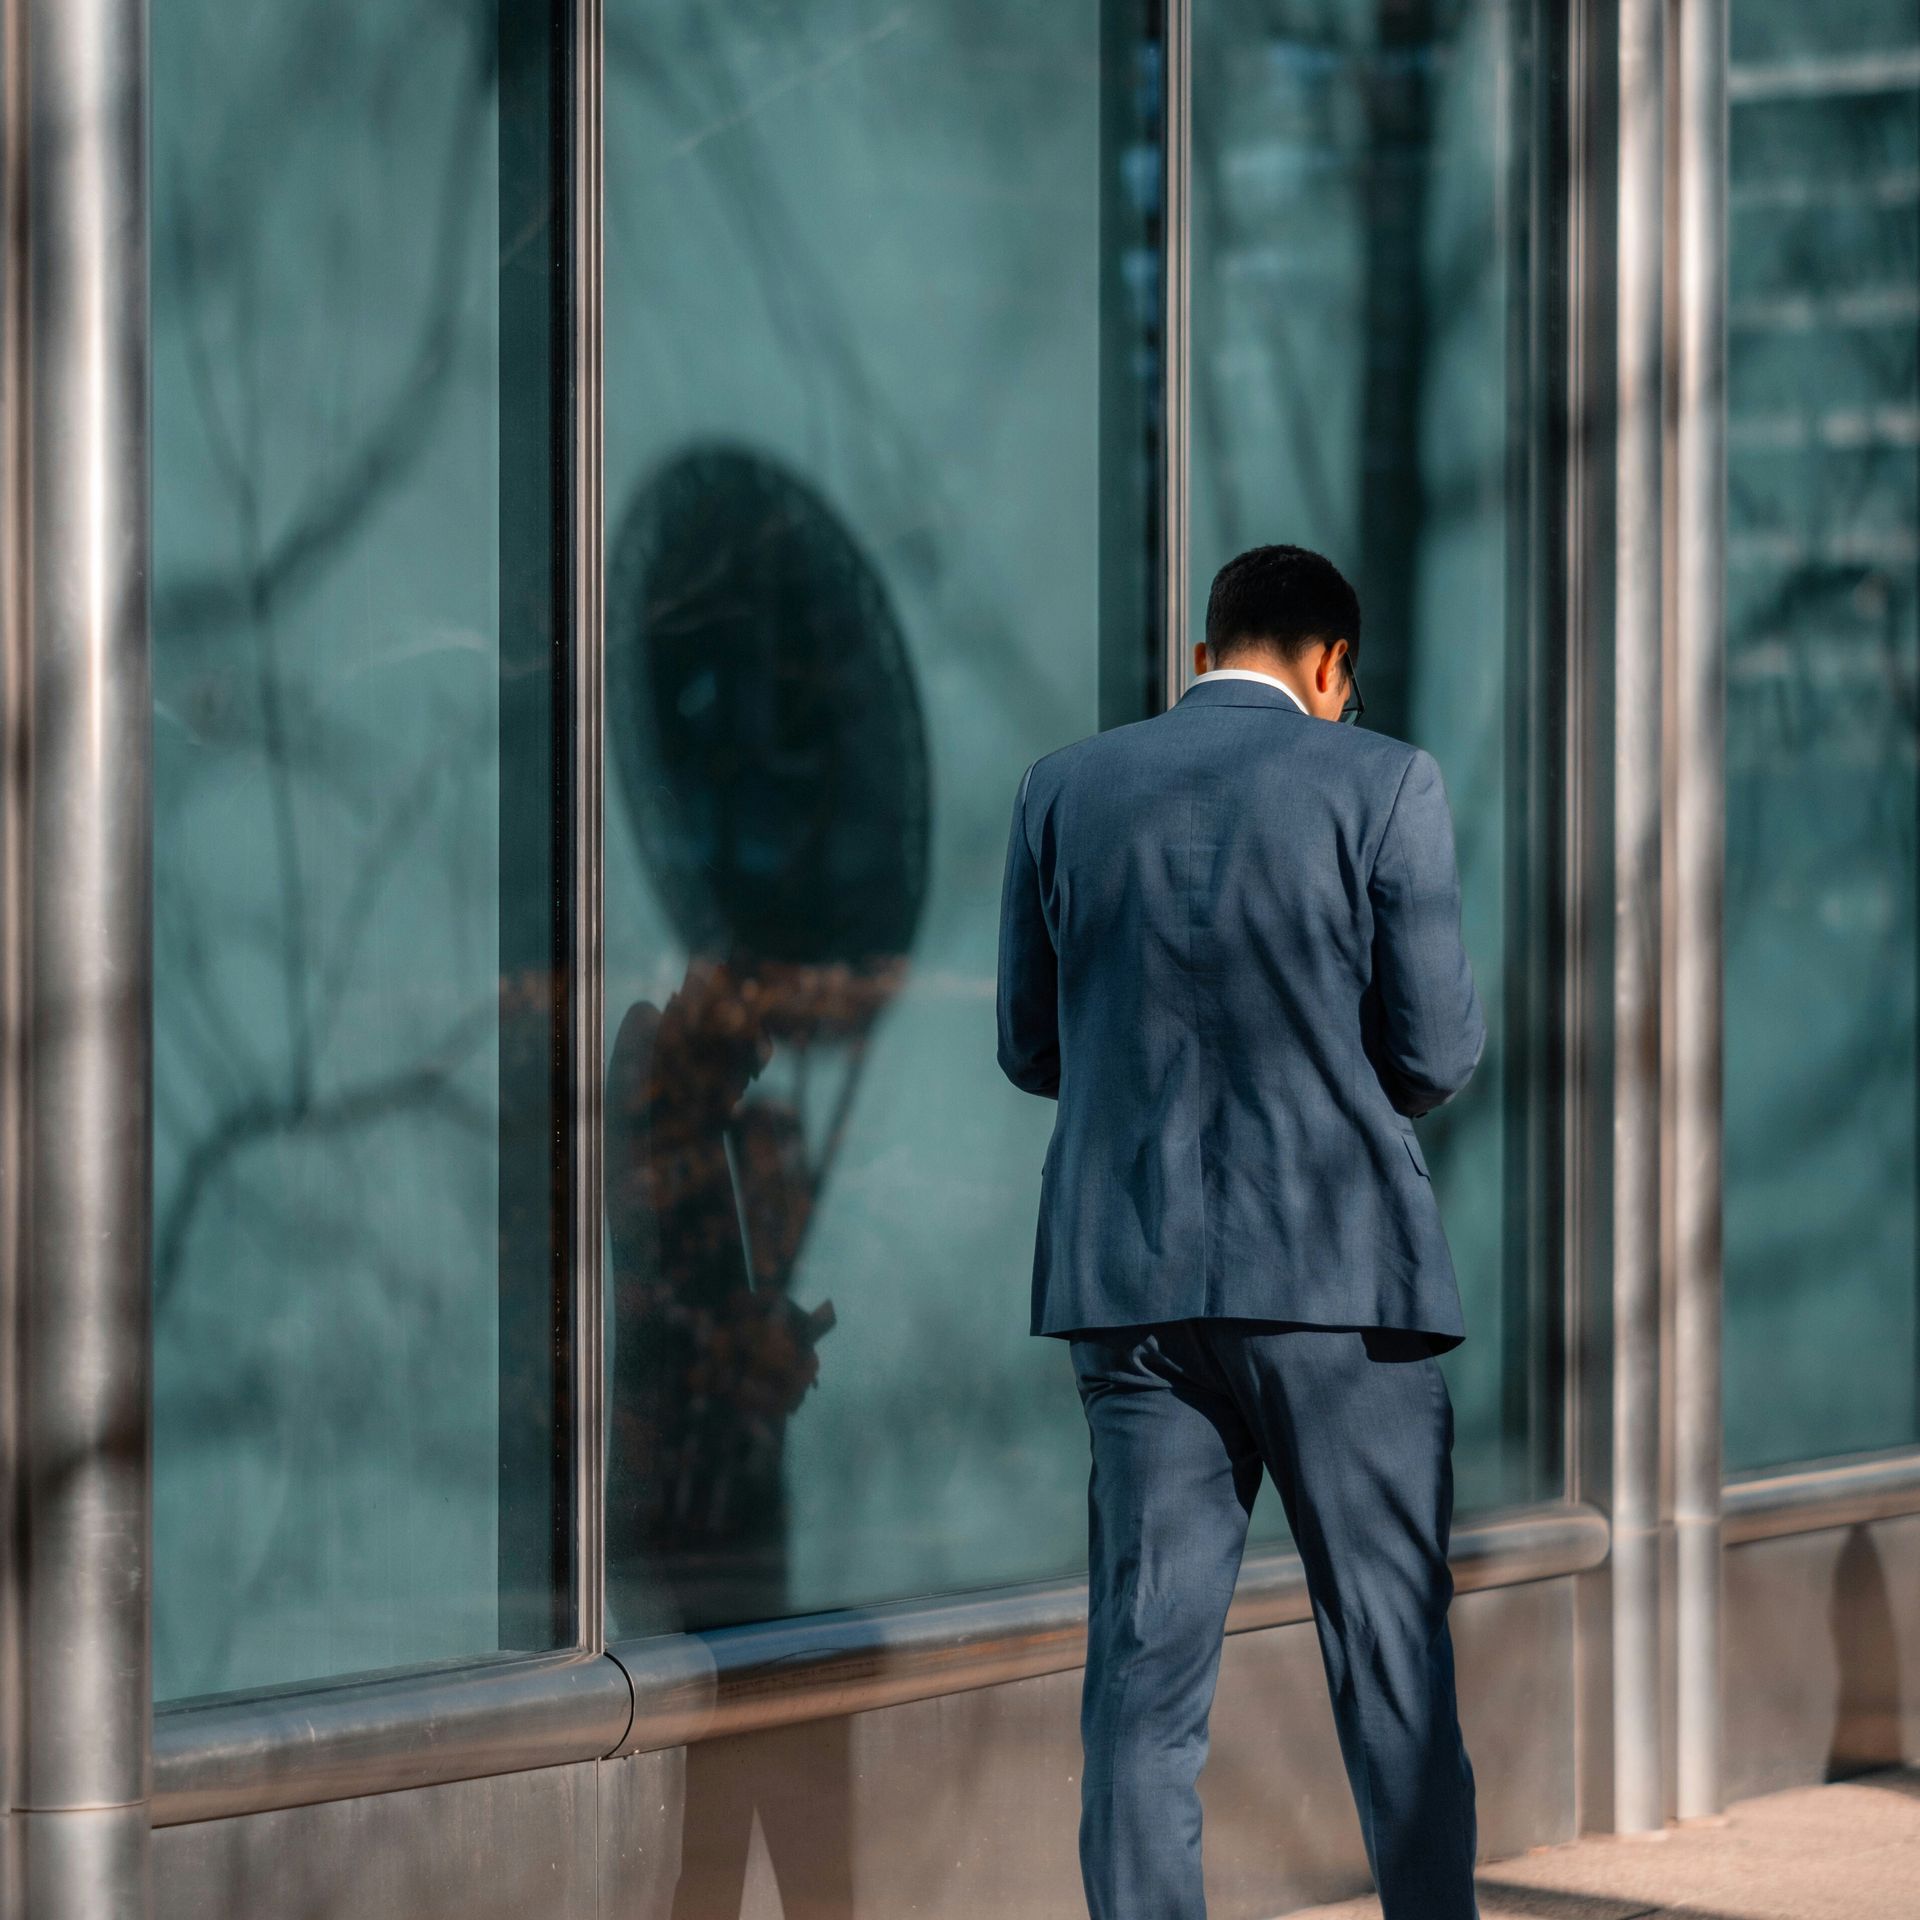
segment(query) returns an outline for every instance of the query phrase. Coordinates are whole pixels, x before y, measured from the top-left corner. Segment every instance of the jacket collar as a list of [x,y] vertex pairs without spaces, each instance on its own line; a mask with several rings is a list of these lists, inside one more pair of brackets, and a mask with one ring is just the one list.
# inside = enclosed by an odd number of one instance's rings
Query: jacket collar
[[1287,691],[1260,681],[1222,678],[1197,681],[1188,687],[1175,706],[1229,706],[1269,708],[1285,712],[1302,719],[1310,718]]

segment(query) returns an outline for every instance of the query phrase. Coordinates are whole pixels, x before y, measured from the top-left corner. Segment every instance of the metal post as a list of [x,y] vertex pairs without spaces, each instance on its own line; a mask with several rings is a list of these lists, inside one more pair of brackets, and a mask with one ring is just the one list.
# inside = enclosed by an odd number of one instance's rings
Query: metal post
[[1720,1811],[1721,1682],[1720,1649],[1722,1458],[1721,1325],[1721,1094],[1724,826],[1725,301],[1726,297],[1727,21],[1725,0],[1681,0],[1678,13],[1677,134],[1678,246],[1675,616],[1669,651],[1675,736],[1669,761],[1668,825],[1673,866],[1672,1091],[1669,1149],[1674,1236],[1673,1429],[1675,1576],[1676,1811],[1683,1820]]
[[1190,680],[1189,597],[1190,345],[1192,0],[1166,0],[1164,26],[1164,183],[1163,230],[1165,299],[1163,323],[1164,431],[1163,516],[1165,672],[1165,703],[1177,702]]
[[605,1647],[604,1462],[605,1458],[603,1109],[604,749],[603,270],[603,0],[575,0],[573,182],[574,285],[567,305],[574,326],[574,561],[575,977],[575,1233],[575,1568],[578,1642],[596,1653]]
[[25,803],[18,896],[22,1015],[18,1157],[16,1460],[18,1755],[11,1783],[20,1909],[34,1920],[137,1920],[149,1912],[150,1544],[150,686],[148,648],[148,326],[144,0],[9,0],[8,341],[9,689],[18,695]]
[[[1564,543],[1565,709],[1562,1037],[1560,1057],[1565,1077],[1561,1243],[1563,1262],[1566,1492],[1611,1512],[1613,1459],[1611,1185],[1613,1096],[1611,1063],[1613,894],[1612,807],[1613,497],[1616,459],[1611,404],[1617,308],[1613,270],[1614,120],[1618,35],[1611,0],[1582,0],[1568,9],[1565,88],[1567,385]],[[1612,1552],[1604,1569],[1575,1581],[1574,1700],[1576,1818],[1582,1830],[1611,1828],[1614,1802]]]
[[10,0],[0,11],[0,148],[0,381],[0,1915],[14,1916],[20,1906],[13,1811],[18,1800],[20,1715],[17,1541],[18,1436],[16,1414],[18,1280],[22,1262],[24,1141],[24,1017],[27,777],[24,567],[23,464],[18,426],[24,379],[19,345],[25,333],[20,265],[24,257],[24,115],[22,10]]
[[1663,193],[1662,0],[1619,0],[1614,695],[1614,919],[1612,1587],[1612,1698],[1615,1831],[1653,1832],[1663,1825],[1660,1653],[1659,979],[1662,421],[1661,414]]

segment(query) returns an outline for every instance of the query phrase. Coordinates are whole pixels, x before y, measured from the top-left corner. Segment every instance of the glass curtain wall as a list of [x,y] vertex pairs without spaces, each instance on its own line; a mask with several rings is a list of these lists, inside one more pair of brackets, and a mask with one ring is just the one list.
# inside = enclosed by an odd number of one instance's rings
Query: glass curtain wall
[[[1461,1284],[1469,1337],[1445,1362],[1456,1407],[1459,1504],[1483,1508],[1560,1491],[1557,1109],[1563,1083],[1554,1058],[1560,746],[1555,585],[1559,318],[1554,157],[1562,149],[1551,10],[1520,0],[1207,0],[1193,23],[1191,629],[1200,636],[1213,572],[1245,547],[1287,541],[1326,552],[1357,584],[1364,614],[1356,659],[1369,725],[1424,746],[1440,761],[1454,815],[1466,937],[1490,1035],[1471,1086],[1420,1126]],[[1272,1535],[1285,1526],[1268,1487],[1255,1523]]]
[[634,1636],[1069,1572],[1085,1556],[1086,1436],[1064,1346],[1026,1333],[1038,1185],[1052,1108],[1012,1091],[995,1066],[995,932],[1007,819],[1022,768],[1054,746],[1159,706],[1158,633],[1160,42],[1153,8],[1104,0],[940,0],[907,10],[873,0],[739,7],[706,0],[610,0],[607,19],[607,1097],[610,1632]]
[[567,1007],[566,553],[565,220],[559,180],[566,65],[549,9],[515,0],[170,2],[152,19],[155,894],[156,1693],[167,1700],[564,1643],[571,1638],[566,1380]]
[[[1063,1347],[1024,1330],[1046,1108],[1007,1087],[994,1062],[995,927],[1007,812],[1022,767],[1056,745],[1162,705],[1163,18],[1148,0],[721,7],[712,0],[610,0],[606,23],[608,1625],[615,1636],[721,1624],[1073,1572],[1085,1555],[1086,1436]],[[189,0],[154,22],[157,1676],[163,1700],[567,1644],[574,1626],[566,1457],[569,979],[566,57],[549,9],[523,5],[216,7]],[[1553,692],[1544,663],[1546,386],[1554,296],[1535,258],[1547,93],[1520,0],[1309,8],[1236,0],[1195,20],[1194,539],[1196,597],[1230,551],[1272,537],[1323,546],[1363,582],[1369,718],[1439,753],[1459,824],[1470,944],[1496,1034],[1473,1091],[1426,1129],[1476,1336],[1453,1358],[1463,1505],[1548,1495],[1559,1487],[1550,1051]]]
[[1916,998],[1920,902],[1916,861],[1916,702],[1920,697],[1920,16],[1898,0],[1809,9],[1786,0],[1734,0],[1731,9],[1725,975],[1725,1397],[1727,1462],[1734,1471],[1920,1442]]

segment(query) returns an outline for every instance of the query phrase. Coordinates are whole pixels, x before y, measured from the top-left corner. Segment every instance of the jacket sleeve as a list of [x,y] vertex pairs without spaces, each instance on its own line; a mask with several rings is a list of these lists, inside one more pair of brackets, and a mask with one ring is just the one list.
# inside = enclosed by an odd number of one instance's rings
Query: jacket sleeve
[[1439,765],[1427,751],[1417,748],[1402,778],[1368,884],[1374,919],[1372,966],[1380,1016],[1377,1068],[1393,1106],[1413,1118],[1441,1105],[1464,1087],[1480,1061],[1488,1034],[1461,932],[1461,903],[1452,820]]
[[1025,804],[1032,767],[1028,767],[1015,802],[1002,891],[997,978],[998,1064],[1012,1084],[1035,1095],[1057,1098],[1060,1074],[1057,998],[1058,977],[1057,958],[1043,910],[1038,869],[1025,830]]

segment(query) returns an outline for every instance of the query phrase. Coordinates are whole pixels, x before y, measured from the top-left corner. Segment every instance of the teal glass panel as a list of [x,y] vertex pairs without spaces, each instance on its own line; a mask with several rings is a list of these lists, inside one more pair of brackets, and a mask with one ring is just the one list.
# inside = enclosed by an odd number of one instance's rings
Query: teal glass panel
[[1916,1298],[1916,964],[1916,713],[1920,663],[1920,15],[1884,0],[1810,9],[1784,0],[1732,0],[1730,97],[1725,989],[1725,1409],[1727,1462],[1734,1471],[1920,1442],[1920,1318]]
[[1056,745],[1150,710],[1160,694],[1155,626],[1159,252],[1158,53],[1147,7],[1009,0],[835,0],[791,9],[690,0],[612,0],[607,17],[607,959],[611,1631],[628,1636],[1053,1575],[1085,1564],[1087,1438],[1065,1344],[1027,1333],[1039,1177],[1053,1109],[1010,1088],[995,1065],[995,935],[1008,819],[1023,767]]
[[555,733],[570,542],[553,396],[564,393],[555,96],[564,71],[544,6],[169,0],[152,25],[155,894],[155,1675],[161,1699],[281,1686],[333,1675],[550,1647],[572,1637],[563,1410],[563,1063],[564,750]]
[[[1191,631],[1201,637],[1212,575],[1238,551],[1275,541],[1323,551],[1355,581],[1363,606],[1357,665],[1369,726],[1424,746],[1440,763],[1454,817],[1467,944],[1490,1032],[1470,1087],[1419,1125],[1459,1277],[1469,1337],[1444,1361],[1455,1406],[1457,1503],[1477,1509],[1557,1494],[1561,1483],[1557,1149],[1562,1082],[1554,1066],[1560,744],[1554,561],[1559,238],[1539,230],[1533,208],[1560,204],[1549,170],[1561,146],[1551,74],[1553,10],[1514,0],[1211,0],[1194,13]],[[1270,1484],[1254,1523],[1269,1538],[1285,1530]]]

